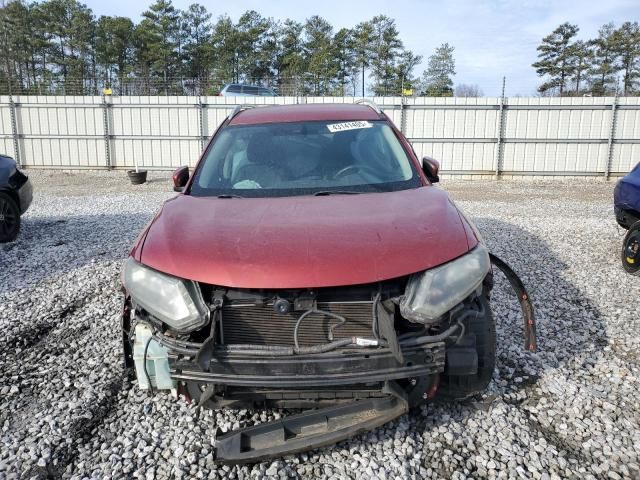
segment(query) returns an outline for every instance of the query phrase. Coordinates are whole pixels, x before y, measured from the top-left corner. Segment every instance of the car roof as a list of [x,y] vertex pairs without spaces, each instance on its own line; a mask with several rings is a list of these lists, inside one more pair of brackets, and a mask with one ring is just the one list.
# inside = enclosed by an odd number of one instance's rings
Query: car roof
[[325,104],[318,104],[280,105],[244,109],[230,120],[229,125],[248,125],[272,123],[315,121],[344,121],[367,120],[378,120],[382,118],[371,106],[360,104]]

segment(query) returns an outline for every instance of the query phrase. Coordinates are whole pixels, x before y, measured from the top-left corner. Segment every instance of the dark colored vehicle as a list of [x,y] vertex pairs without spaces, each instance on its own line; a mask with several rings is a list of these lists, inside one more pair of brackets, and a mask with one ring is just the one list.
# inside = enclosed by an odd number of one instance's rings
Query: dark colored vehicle
[[630,173],[620,179],[617,183],[614,190],[614,207],[617,223],[625,229],[629,229],[631,225],[640,220],[640,162],[632,169]]
[[[323,408],[222,436],[216,440],[217,459],[223,462],[249,462],[329,444],[382,424],[432,397],[463,399],[486,388],[495,365],[496,331],[489,301],[492,284],[491,257],[477,231],[442,190],[431,185],[438,180],[438,163],[427,157],[420,163],[410,145],[386,115],[373,105],[320,104],[239,109],[227,118],[211,139],[191,177],[186,166],[174,172],[174,186],[183,193],[168,201],[139,237],[122,272],[126,294],[122,324],[125,364],[135,371],[140,388],[181,389],[200,405],[216,408],[242,405]],[[529,335],[527,348],[535,349],[535,336]],[[520,296],[528,302],[525,290],[519,282]],[[532,309],[529,316],[529,334],[533,331]]]
[[626,235],[623,244],[621,255],[622,264],[626,271],[633,274],[640,274],[640,163],[635,166],[629,174],[619,180],[614,190],[614,208],[617,222],[622,227],[629,230]]
[[14,159],[8,156],[0,154],[0,243],[10,242],[16,239],[20,230],[21,220],[21,215],[25,213],[31,204],[32,198],[32,186],[27,176],[19,170]]

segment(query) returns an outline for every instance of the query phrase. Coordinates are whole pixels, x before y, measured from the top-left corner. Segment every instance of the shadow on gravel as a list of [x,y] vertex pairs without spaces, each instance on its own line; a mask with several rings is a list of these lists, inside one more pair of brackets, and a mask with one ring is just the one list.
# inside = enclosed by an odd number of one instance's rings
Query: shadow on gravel
[[[549,444],[565,451],[579,462],[589,462],[577,445],[559,437],[555,431],[542,425],[523,408],[527,404],[537,404],[539,394],[534,386],[545,373],[562,368],[580,369],[588,368],[596,363],[608,341],[606,325],[600,312],[579,288],[572,284],[565,272],[569,267],[549,246],[547,241],[518,226],[491,218],[480,218],[473,218],[492,252],[510,264],[523,281],[533,301],[536,312],[538,348],[534,354],[524,351],[523,320],[519,305],[506,279],[499,270],[495,269],[495,285],[492,295],[491,304],[497,327],[497,348],[496,369],[493,380],[485,393],[457,403],[437,402],[428,407],[423,418],[418,419],[419,430],[437,432],[439,427],[448,428],[451,421],[461,422],[479,410],[488,411],[497,399],[520,410],[526,419],[529,429],[542,435]],[[454,445],[447,445],[456,454],[467,455],[456,451]],[[525,450],[529,448],[525,441],[521,447]],[[442,474],[446,476],[452,473],[442,470]],[[567,252],[568,259],[576,252]],[[564,394],[560,388],[556,395]]]
[[85,215],[53,217],[26,217],[23,221],[22,231],[16,242],[0,245],[0,289],[0,294],[22,287],[26,287],[43,280],[70,272],[94,261],[115,260],[125,257],[139,232],[152,217],[152,214],[130,214]]
[[[601,351],[608,343],[606,326],[598,309],[582,291],[574,285],[565,273],[570,268],[549,246],[547,241],[518,226],[494,219],[481,217],[474,219],[491,251],[509,263],[522,279],[530,294],[535,307],[537,323],[538,349],[535,355],[528,354],[524,349],[523,334],[523,320],[517,300],[502,274],[497,272],[497,279],[491,302],[498,332],[498,352],[497,367],[502,375],[513,370],[511,377],[516,381],[508,385],[515,390],[524,385],[533,383],[532,375],[520,375],[527,367],[534,368],[538,375],[549,369],[554,369],[572,362],[577,357],[589,357]],[[578,252],[567,252],[567,258],[582,256]],[[517,381],[518,377],[523,377],[521,381]]]

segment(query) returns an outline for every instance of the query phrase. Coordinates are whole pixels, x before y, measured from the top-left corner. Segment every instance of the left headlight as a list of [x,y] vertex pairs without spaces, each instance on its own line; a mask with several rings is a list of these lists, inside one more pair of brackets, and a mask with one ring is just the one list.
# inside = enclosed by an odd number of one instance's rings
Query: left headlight
[[137,262],[130,257],[125,261],[124,272],[124,285],[134,302],[143,308],[153,316],[164,323],[177,332],[184,333],[192,331],[207,324],[209,311],[203,299],[199,286],[194,282],[167,275],[147,267]]
[[409,280],[403,297],[400,302],[400,310],[402,315],[409,320],[421,323],[433,323],[441,316],[468,297],[473,291],[480,287],[486,275],[490,269],[490,260],[487,248],[480,242],[472,251],[459,258],[441,266],[412,275]]

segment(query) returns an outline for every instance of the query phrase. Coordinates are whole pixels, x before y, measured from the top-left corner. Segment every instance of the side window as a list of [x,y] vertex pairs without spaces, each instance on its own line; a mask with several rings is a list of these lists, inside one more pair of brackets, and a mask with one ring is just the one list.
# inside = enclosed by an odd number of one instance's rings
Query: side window
[[241,93],[241,86],[239,85],[230,85],[227,90],[228,93]]
[[258,87],[250,86],[245,86],[243,87],[243,91],[242,93],[250,95],[258,95]]
[[266,88],[259,88],[259,95],[262,96],[273,96],[273,92]]

